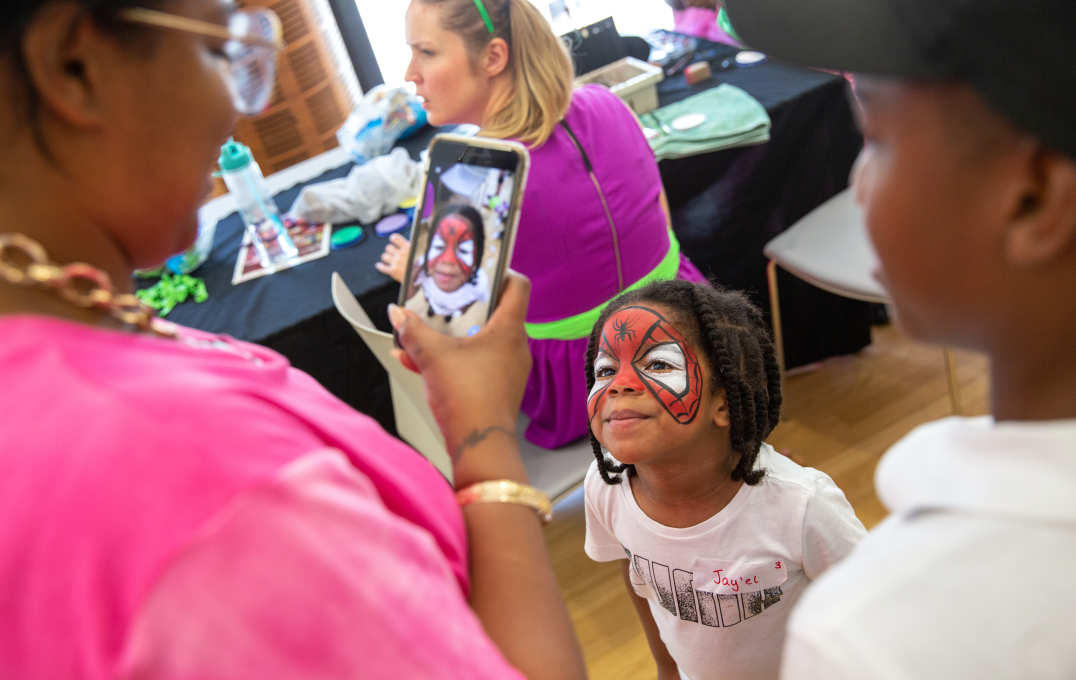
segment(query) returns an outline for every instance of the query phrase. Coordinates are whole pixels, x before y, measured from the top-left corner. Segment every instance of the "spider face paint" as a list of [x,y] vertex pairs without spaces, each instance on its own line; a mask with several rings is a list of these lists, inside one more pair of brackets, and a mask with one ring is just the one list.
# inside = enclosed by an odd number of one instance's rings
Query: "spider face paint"
[[609,317],[602,329],[593,369],[595,380],[588,398],[588,414],[591,419],[600,414],[610,389],[647,391],[655,397],[678,423],[687,424],[693,421],[698,412],[701,398],[702,376],[699,362],[683,337],[672,324],[654,310],[639,306],[630,306],[618,310]]
[[427,269],[433,277],[439,288],[448,292],[454,291],[464,284],[476,271],[475,227],[468,219],[456,214],[451,214],[441,219],[431,237],[427,259]]

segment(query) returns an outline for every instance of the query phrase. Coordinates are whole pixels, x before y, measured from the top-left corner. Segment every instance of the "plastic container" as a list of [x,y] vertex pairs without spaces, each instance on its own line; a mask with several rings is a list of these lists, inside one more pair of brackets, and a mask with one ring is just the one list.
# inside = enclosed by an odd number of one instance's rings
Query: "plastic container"
[[632,110],[638,115],[648,112],[658,107],[657,83],[662,82],[664,75],[661,68],[631,57],[626,57],[607,65],[582,75],[575,80],[580,85],[591,83],[601,84],[625,101]]
[[268,269],[288,262],[298,256],[298,250],[290,237],[258,165],[254,160],[247,146],[229,139],[222,147],[219,161],[222,179],[235,199],[240,216],[252,240],[259,259],[263,267]]
[[170,257],[164,265],[174,274],[188,274],[195,270],[206,261],[212,249],[216,226],[215,222],[206,224],[199,215],[199,223],[198,234],[195,242],[187,251]]
[[175,274],[189,274],[194,271],[206,261],[212,249],[216,227],[216,222],[206,222],[199,211],[198,220],[199,224],[197,238],[193,245],[184,252],[171,256],[160,266],[144,269],[138,269],[134,271],[135,275],[141,277],[159,277],[168,272]]

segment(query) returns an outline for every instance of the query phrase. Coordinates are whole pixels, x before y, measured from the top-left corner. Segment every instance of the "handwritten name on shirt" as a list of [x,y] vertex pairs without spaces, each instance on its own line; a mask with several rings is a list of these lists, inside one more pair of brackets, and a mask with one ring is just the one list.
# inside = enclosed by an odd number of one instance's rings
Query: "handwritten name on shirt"
[[[755,573],[747,574],[735,574],[727,572],[725,569],[717,569],[713,571],[713,583],[716,585],[729,588],[732,592],[739,592],[741,584],[742,586],[760,585],[759,575]],[[783,570],[782,562],[776,561],[773,566],[773,570]]]

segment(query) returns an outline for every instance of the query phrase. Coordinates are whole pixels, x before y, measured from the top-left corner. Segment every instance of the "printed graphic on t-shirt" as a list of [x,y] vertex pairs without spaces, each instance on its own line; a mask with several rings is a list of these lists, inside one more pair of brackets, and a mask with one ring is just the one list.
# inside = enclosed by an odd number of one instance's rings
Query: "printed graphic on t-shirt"
[[[757,575],[728,575],[718,568],[712,576],[713,591],[696,588],[695,572],[675,567],[630,552],[625,548],[631,567],[631,580],[633,588],[639,596],[655,601],[680,620],[716,628],[730,627],[753,617],[778,604],[782,599],[783,591],[780,585],[764,587],[772,578],[759,579]],[[784,566],[776,563],[773,569],[780,569]]]

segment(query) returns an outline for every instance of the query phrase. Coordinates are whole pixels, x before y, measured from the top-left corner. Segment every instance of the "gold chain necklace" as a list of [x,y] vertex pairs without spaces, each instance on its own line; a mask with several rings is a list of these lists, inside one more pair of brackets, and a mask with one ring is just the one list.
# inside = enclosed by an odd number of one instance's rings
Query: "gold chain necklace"
[[52,291],[64,300],[80,308],[97,310],[133,328],[165,337],[175,337],[176,333],[171,324],[157,318],[152,310],[132,294],[116,294],[107,273],[88,264],[79,262],[61,266],[51,262],[44,248],[36,241],[20,233],[0,233],[0,279],[16,285],[42,288]]

